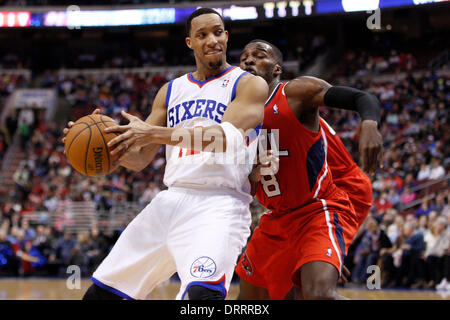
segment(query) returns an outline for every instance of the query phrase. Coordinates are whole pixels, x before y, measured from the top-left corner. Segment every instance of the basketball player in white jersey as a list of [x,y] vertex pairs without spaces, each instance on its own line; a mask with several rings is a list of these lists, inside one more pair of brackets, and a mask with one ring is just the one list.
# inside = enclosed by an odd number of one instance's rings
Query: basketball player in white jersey
[[[226,54],[228,35],[222,17],[212,9],[204,8],[195,11],[187,20],[187,44],[194,52],[197,70],[169,82],[160,89],[156,96],[151,113],[145,122],[127,113],[121,113],[130,121],[129,125],[112,127],[107,130],[122,133],[109,143],[112,154],[122,153],[120,165],[138,171],[146,167],[151,161],[161,145],[166,144],[166,167],[164,181],[169,189],[159,193],[152,201],[125,229],[109,254],[99,266],[91,278],[94,283],[86,292],[83,299],[146,299],[154,288],[177,272],[181,280],[181,287],[176,299],[205,299],[216,300],[225,299],[238,257],[245,245],[250,232],[251,215],[248,207],[252,200],[248,178],[251,171],[256,153],[259,130],[263,121],[264,105],[268,95],[268,86],[262,78],[247,73],[238,67],[232,67],[226,61]],[[224,162],[220,160],[223,155],[228,156]]]

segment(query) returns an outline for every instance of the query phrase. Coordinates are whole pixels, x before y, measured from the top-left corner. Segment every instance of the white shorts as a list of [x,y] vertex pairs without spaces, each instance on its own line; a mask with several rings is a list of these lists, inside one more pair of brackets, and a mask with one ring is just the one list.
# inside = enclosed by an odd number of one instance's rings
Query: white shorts
[[250,234],[251,216],[248,203],[237,195],[223,190],[205,190],[170,188],[159,193],[151,202],[125,229],[108,255],[93,274],[92,281],[99,286],[127,299],[146,299],[155,286],[168,279],[177,271],[181,281],[181,287],[176,299],[186,299],[187,288],[192,285],[200,285],[222,292],[225,299],[237,260]]

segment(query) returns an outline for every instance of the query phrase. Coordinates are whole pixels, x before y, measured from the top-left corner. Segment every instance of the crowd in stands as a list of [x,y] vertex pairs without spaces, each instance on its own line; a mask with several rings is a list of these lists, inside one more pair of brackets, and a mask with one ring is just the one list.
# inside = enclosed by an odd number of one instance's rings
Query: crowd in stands
[[[345,83],[341,83],[372,92],[380,99],[382,106],[382,117],[380,127],[384,145],[383,168],[379,170],[373,182],[374,202],[370,216],[352,246],[346,262],[352,271],[352,281],[359,283],[368,279],[367,267],[371,265],[379,265],[382,271],[384,287],[436,288],[450,290],[448,285],[450,268],[450,196],[448,178],[450,164],[449,93],[450,78],[430,72],[424,75],[414,76],[410,73],[405,79],[399,80],[395,77],[384,82],[374,84],[370,77],[358,77]],[[339,132],[340,136],[357,161],[358,152],[357,140],[358,136],[357,118],[349,113],[333,110],[326,110],[324,114],[328,116],[330,122]],[[432,186],[428,188],[424,187],[427,183]]]
[[349,50],[344,58],[345,63],[342,64],[342,74],[346,76],[354,76],[377,75],[387,73],[394,73],[403,71],[410,72],[414,70],[417,65],[417,60],[412,53],[400,53],[392,49],[389,55],[375,55],[369,51],[361,50],[363,51]]
[[[379,264],[383,275],[383,286],[437,288],[449,288],[446,281],[450,281],[450,195],[447,176],[450,168],[449,91],[450,77],[431,73],[420,76],[409,75],[404,79],[393,78],[381,83],[372,82],[372,78],[343,79],[332,84],[347,85],[371,92],[381,100],[382,116],[380,127],[384,143],[383,168],[379,169],[373,181],[374,203],[370,216],[359,232],[346,258],[346,264],[352,273],[352,281],[359,283],[367,280],[367,266]],[[86,179],[72,169],[63,153],[62,128],[53,123],[44,121],[38,117],[31,127],[29,136],[23,139],[23,149],[27,156],[14,175],[15,189],[0,192],[0,273],[8,275],[63,275],[67,266],[71,264],[82,266],[83,274],[87,276],[108,252],[120,233],[120,229],[113,232],[105,232],[103,226],[93,225],[91,230],[71,234],[64,223],[51,224],[68,201],[92,201],[97,209],[106,212],[124,202],[135,202],[142,208],[161,190],[165,188],[162,182],[164,171],[164,147],[160,151],[154,161],[139,174],[121,168],[104,177]],[[143,119],[148,116],[157,90],[166,82],[179,74],[130,74],[61,76],[49,71],[41,78],[39,86],[56,89],[60,97],[67,100],[72,107],[72,121],[98,107],[105,114],[124,124],[119,111],[125,110]],[[321,114],[336,130],[357,162],[358,156],[358,131],[359,117],[353,112],[323,109]],[[264,209],[255,202],[251,205],[254,216],[253,229]],[[0,76],[0,89],[21,82]],[[419,188],[428,182],[440,182],[431,191]],[[33,220],[27,218],[35,212],[46,213]],[[0,135],[0,149],[4,139]]]

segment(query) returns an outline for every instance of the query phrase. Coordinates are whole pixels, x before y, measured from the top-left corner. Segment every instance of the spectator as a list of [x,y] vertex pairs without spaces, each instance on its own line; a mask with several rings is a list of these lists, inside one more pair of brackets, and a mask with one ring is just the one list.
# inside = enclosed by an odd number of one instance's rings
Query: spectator
[[77,233],[77,240],[72,250],[69,265],[77,265],[80,269],[82,275],[88,275],[88,268],[89,258],[88,254],[89,246],[89,233],[86,231]]
[[444,192],[440,192],[436,195],[435,200],[435,204],[433,207],[433,211],[436,211],[436,213],[442,213],[446,205],[445,202],[445,194]]
[[352,278],[354,282],[365,282],[368,275],[367,272],[367,268],[372,265],[376,265],[380,255],[380,250],[384,248],[391,248],[392,246],[391,242],[383,230],[381,230],[376,219],[369,217],[366,221],[366,230],[360,244],[356,250],[355,257],[355,268],[353,271]]
[[403,232],[405,236],[405,241],[401,248],[401,262],[400,267],[397,274],[396,281],[397,286],[410,287],[413,283],[417,275],[421,271],[418,268],[418,261],[422,254],[425,248],[425,244],[423,234],[416,231],[416,228],[412,222],[406,222],[403,229]]
[[88,264],[88,269],[91,274],[106,256],[110,249],[110,244],[104,235],[100,232],[98,228],[92,227],[90,233],[90,242],[88,245],[87,254],[89,259]]
[[36,236],[36,232],[34,228],[30,226],[28,219],[24,218],[23,217],[21,225],[21,229],[25,232],[25,240],[31,240],[35,238]]
[[20,138],[21,143],[20,143],[22,150],[26,151],[25,150],[27,142],[28,143],[30,136],[31,138],[33,128],[34,120],[34,114],[32,109],[30,108],[24,108],[19,112],[18,122]]
[[430,177],[431,171],[430,166],[424,163],[422,163],[420,169],[420,170],[417,175],[417,180],[420,181],[424,181],[429,179]]
[[14,255],[13,248],[11,243],[7,238],[7,233],[4,229],[0,228],[0,275],[1,273],[10,274],[14,274],[14,270],[15,268],[13,259]]
[[431,162],[430,176],[428,177],[432,180],[438,180],[444,177],[445,175],[445,170],[443,166],[440,164],[442,163],[441,159],[437,158],[433,158]]
[[[405,223],[403,217],[397,216],[395,220],[396,222],[389,227],[392,229],[391,227],[395,226],[395,230],[396,236],[390,238],[392,244],[393,244],[391,248],[382,248],[380,251],[381,269],[381,273],[383,276],[383,280],[382,287],[392,287],[396,286],[396,278],[400,268],[401,264],[402,251],[402,247],[405,242],[406,238],[403,232],[404,224]],[[391,240],[396,239],[393,241]]]
[[7,140],[8,144],[12,143],[14,135],[15,135],[17,129],[18,123],[17,112],[15,109],[11,109],[6,119],[7,136]]
[[429,228],[428,227],[428,215],[421,215],[418,219],[418,225],[417,232],[419,232],[423,234],[424,238],[428,235],[427,234],[431,232]]
[[406,186],[404,191],[403,192],[400,197],[400,202],[404,205],[406,205],[410,203],[415,200],[416,196],[417,195],[413,192],[409,186]]
[[389,188],[388,194],[387,196],[387,200],[394,205],[392,206],[396,208],[397,208],[399,203],[400,203],[400,197],[397,193],[395,189],[396,188]]
[[378,215],[383,215],[388,209],[393,208],[393,204],[388,200],[388,194],[385,192],[383,192],[380,197],[374,204],[376,210]]
[[[444,250],[444,254],[442,259],[443,263],[442,281],[436,286],[436,290],[450,291],[450,246]],[[447,215],[446,220],[447,218],[447,227],[445,232],[447,238],[450,238],[450,215]]]
[[24,201],[27,199],[31,189],[31,184],[32,174],[30,169],[28,165],[26,164],[18,169],[17,169],[13,176],[13,179],[15,183],[17,189],[19,193],[19,201]]
[[20,259],[21,263],[19,271],[19,274],[23,276],[30,276],[34,274],[37,268],[40,268],[45,265],[45,257],[39,251],[36,247],[34,247],[31,241],[25,241],[23,246],[23,250],[21,249],[16,252],[17,257]]
[[[72,251],[76,245],[76,241],[70,232],[65,230],[62,237],[58,239],[52,253],[49,257],[49,261],[53,263],[57,267],[61,267],[70,265],[70,263],[72,256]],[[56,268],[56,271],[59,272],[58,268]]]
[[450,246],[450,233],[446,232],[446,227],[447,225],[445,217],[439,217],[434,223],[432,227],[432,232],[428,233],[425,237],[426,249],[425,253],[426,265],[426,277],[427,283],[421,285],[427,288],[434,288],[439,281],[442,276],[440,273],[440,266],[444,263],[443,259],[445,252],[449,250]]
[[430,206],[428,197],[424,197],[421,202],[421,206],[416,210],[414,215],[418,218],[422,216],[423,215],[428,216],[428,215],[434,208],[434,206]]

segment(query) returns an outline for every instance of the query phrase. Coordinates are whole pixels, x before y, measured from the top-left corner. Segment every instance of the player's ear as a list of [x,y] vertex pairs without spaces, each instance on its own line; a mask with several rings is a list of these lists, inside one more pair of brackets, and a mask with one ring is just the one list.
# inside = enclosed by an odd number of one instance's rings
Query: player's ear
[[275,77],[281,75],[282,71],[282,69],[281,65],[277,63],[276,65],[275,63],[274,72]]
[[191,38],[190,37],[186,37],[185,40],[186,43],[189,48],[192,49],[191,42]]

